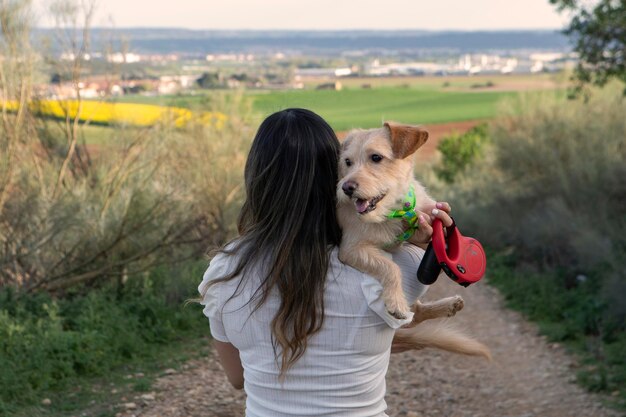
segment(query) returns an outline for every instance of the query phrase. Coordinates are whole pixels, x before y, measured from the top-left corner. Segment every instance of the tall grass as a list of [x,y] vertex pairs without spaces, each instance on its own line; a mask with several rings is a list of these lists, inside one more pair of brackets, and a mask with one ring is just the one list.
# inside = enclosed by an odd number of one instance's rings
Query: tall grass
[[214,103],[230,113],[223,125],[205,124],[201,117],[182,128],[167,124],[141,129],[118,129],[114,143],[99,148],[96,155],[91,155],[88,147],[77,145],[67,165],[66,175],[59,181],[68,154],[66,144],[58,134],[63,129],[54,129],[55,122],[31,118],[29,146],[20,145],[23,153],[19,164],[15,164],[0,216],[0,285],[11,285],[23,291],[63,291],[76,285],[92,285],[107,279],[123,280],[125,276],[146,270],[156,265],[201,255],[208,245],[222,243],[232,231],[235,209],[241,196],[240,187],[247,143],[251,135],[245,102],[231,98],[229,103]]
[[[86,290],[115,280],[122,286],[127,278],[162,264],[200,256],[208,245],[223,242],[233,229],[233,205],[237,205],[243,168],[243,153],[251,134],[249,127],[249,106],[237,95],[202,103],[195,109],[160,109],[155,107],[81,101],[81,77],[89,71],[89,62],[84,59],[89,51],[89,30],[94,4],[90,1],[53,3],[50,12],[59,32],[57,42],[72,46],[74,59],[50,64],[68,77],[76,99],[62,103],[40,100],[32,85],[41,75],[41,52],[32,45],[32,2],[12,0],[0,3],[0,189],[0,287],[11,286],[19,293],[45,291],[59,295],[81,285]],[[87,146],[83,130],[84,123],[89,120],[116,124],[114,142],[97,148]],[[56,119],[38,117],[43,110]],[[122,118],[119,112],[137,113]],[[128,127],[129,123],[144,127]]]
[[[183,308],[183,301],[195,295],[206,249],[220,244],[235,233],[234,224],[243,193],[241,186],[245,156],[251,137],[248,103],[239,97],[216,97],[201,106],[206,109],[218,108],[229,115],[221,127],[193,119],[183,128],[165,124],[142,129],[119,129],[114,142],[93,152],[84,166],[76,155],[69,166],[68,174],[55,193],[55,186],[66,149],[53,121],[32,119],[32,129],[39,142],[23,165],[17,166],[0,218],[0,401],[0,414],[31,404],[44,392],[66,388],[76,378],[103,375],[121,365],[142,358],[154,358],[159,347],[187,337],[197,337],[208,329],[197,307]],[[78,152],[89,152],[87,148],[77,146]]]

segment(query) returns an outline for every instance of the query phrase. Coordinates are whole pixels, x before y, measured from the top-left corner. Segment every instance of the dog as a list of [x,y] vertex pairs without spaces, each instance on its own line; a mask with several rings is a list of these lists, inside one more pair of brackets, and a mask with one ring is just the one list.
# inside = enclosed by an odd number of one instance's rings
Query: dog
[[[382,128],[365,130],[359,129],[350,131],[343,142],[339,160],[339,179],[337,187],[337,217],[344,234],[339,249],[339,260],[378,279],[383,287],[382,296],[389,314],[399,319],[405,319],[411,310],[414,314],[412,322],[404,329],[398,330],[393,340],[397,350],[418,349],[429,346],[460,353],[490,357],[489,351],[484,345],[457,332],[447,326],[416,326],[424,320],[441,317],[450,317],[464,307],[461,296],[450,297],[427,304],[417,301],[409,306],[402,289],[401,271],[386,252],[406,240],[411,241],[414,237],[410,230],[406,231],[407,219],[416,222],[417,211],[426,212],[435,207],[436,202],[428,195],[423,185],[413,177],[413,154],[428,140],[428,132],[421,127],[391,122],[385,122]],[[411,213],[390,218],[391,213]]]

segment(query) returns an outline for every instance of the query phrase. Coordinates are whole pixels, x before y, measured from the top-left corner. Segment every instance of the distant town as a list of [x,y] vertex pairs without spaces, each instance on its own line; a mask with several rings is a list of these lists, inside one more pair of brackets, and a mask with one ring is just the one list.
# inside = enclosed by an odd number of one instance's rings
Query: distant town
[[[299,36],[299,44],[292,42],[287,33],[267,34],[255,37],[254,33],[206,35],[205,53],[199,51],[197,37],[187,42],[182,35],[165,38],[154,37],[159,33],[156,29],[148,36],[144,30],[125,44],[126,51],[113,52],[52,50],[47,70],[49,81],[37,85],[39,96],[50,99],[84,98],[93,99],[107,96],[188,94],[200,89],[342,89],[342,79],[381,77],[429,77],[529,74],[563,71],[574,66],[577,59],[558,33],[502,33],[497,32],[481,33],[473,48],[471,38],[477,34],[472,32],[466,36],[435,34],[442,39],[437,41],[421,32],[407,35],[386,32],[378,35],[370,33],[359,38],[358,32],[350,37],[343,32],[338,35],[318,33]],[[91,70],[78,80],[67,70],[76,59]],[[399,44],[398,49],[391,49],[387,44]],[[106,51],[101,41],[94,44]],[[369,88],[366,82],[361,88]]]

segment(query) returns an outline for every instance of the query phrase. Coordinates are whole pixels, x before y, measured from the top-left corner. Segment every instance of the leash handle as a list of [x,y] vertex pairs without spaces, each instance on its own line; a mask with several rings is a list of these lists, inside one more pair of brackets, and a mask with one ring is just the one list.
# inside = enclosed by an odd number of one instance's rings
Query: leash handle
[[441,271],[441,267],[437,260],[437,258],[431,241],[428,246],[424,254],[419,266],[417,273],[417,277],[419,282],[425,285],[430,285],[434,283],[437,279]]
[[433,222],[433,236],[418,269],[417,276],[419,281],[426,286],[435,282],[442,269],[452,280],[465,287],[480,280],[484,275],[486,267],[486,257],[481,244],[476,239],[462,235],[453,220],[453,224],[445,228],[446,232],[444,235],[444,227],[440,219],[436,218]]

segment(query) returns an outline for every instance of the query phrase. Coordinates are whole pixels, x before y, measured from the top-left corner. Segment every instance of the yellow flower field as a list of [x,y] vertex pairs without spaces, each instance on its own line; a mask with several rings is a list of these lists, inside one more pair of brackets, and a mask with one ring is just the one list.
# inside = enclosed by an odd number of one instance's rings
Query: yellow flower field
[[[81,101],[79,118],[80,122],[88,122],[98,124],[124,124],[136,126],[150,126],[162,122],[173,122],[175,126],[182,127],[195,118],[204,124],[214,124],[218,129],[222,127],[227,117],[223,113],[215,112],[203,112],[199,114],[195,114],[188,109],[177,107],[170,107],[144,104],[124,103],[114,103],[95,101]],[[30,110],[37,115],[56,118],[64,118],[68,115],[74,119],[78,113],[80,103],[76,100],[44,100],[30,103]],[[8,102],[7,111],[16,111],[18,107],[18,102]]]

